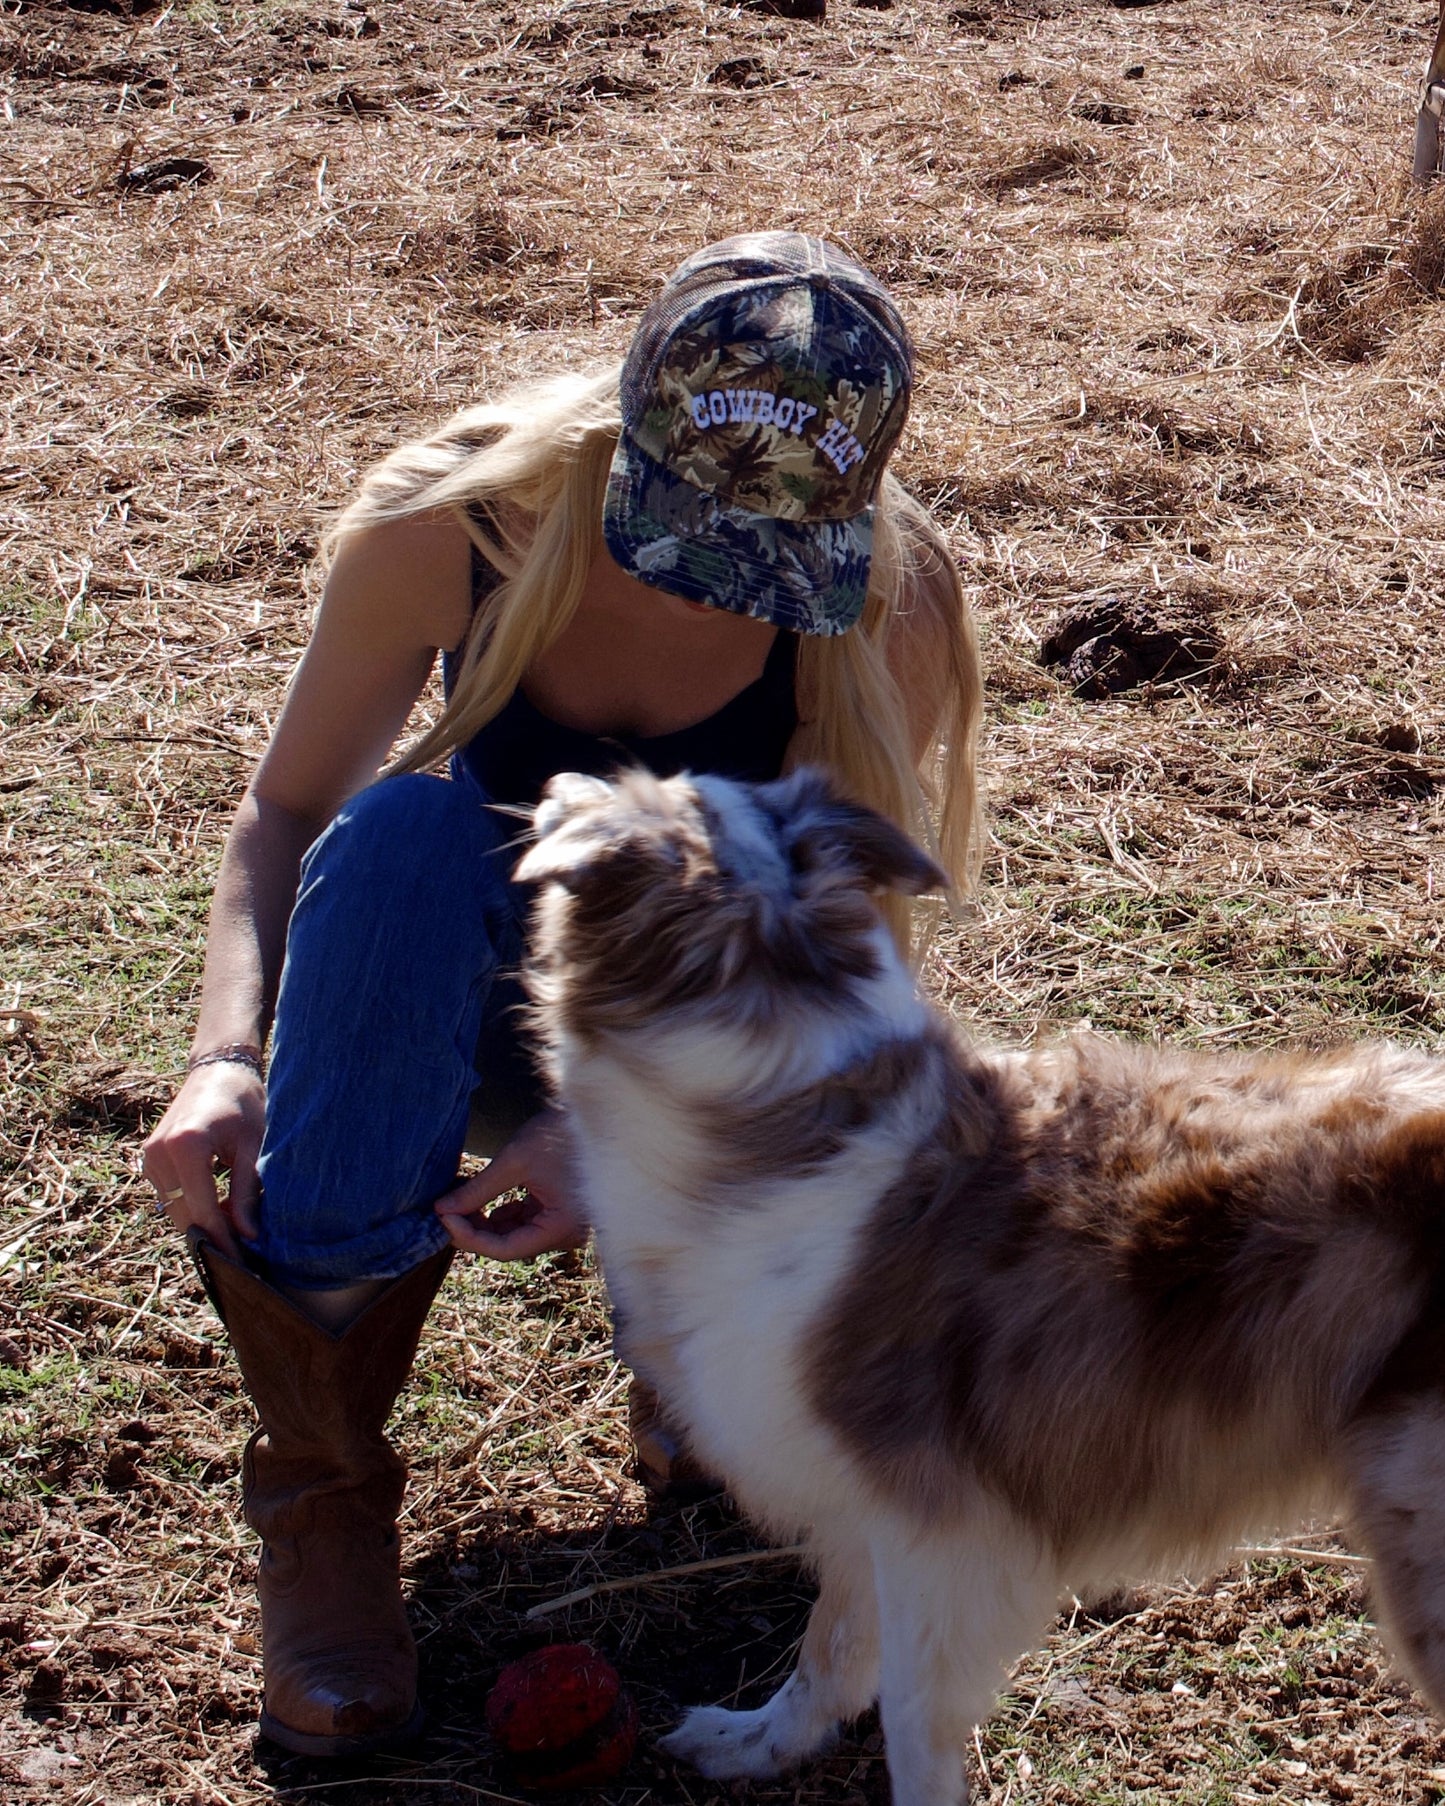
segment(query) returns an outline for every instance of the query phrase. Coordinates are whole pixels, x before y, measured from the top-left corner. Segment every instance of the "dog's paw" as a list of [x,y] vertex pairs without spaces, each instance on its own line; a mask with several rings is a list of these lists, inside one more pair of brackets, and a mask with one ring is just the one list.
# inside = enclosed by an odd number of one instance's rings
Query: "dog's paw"
[[777,1747],[775,1715],[766,1707],[750,1712],[700,1706],[689,1711],[679,1728],[662,1739],[662,1747],[672,1756],[693,1765],[704,1777],[714,1780],[773,1778],[798,1758],[791,1751]]

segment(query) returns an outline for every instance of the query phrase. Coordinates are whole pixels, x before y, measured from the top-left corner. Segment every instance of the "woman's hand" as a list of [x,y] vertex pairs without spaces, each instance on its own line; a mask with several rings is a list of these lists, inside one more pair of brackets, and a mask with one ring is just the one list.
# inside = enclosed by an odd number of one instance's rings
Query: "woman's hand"
[[[197,1227],[232,1259],[241,1258],[236,1235],[253,1241],[259,1232],[257,1163],[265,1122],[265,1091],[261,1080],[245,1065],[219,1062],[203,1066],[190,1074],[143,1150],[142,1171],[159,1195],[166,1214],[180,1230]],[[218,1195],[217,1168],[229,1169],[228,1193],[224,1200]]]
[[[435,1208],[456,1247],[496,1259],[515,1261],[530,1259],[542,1253],[579,1247],[585,1243],[589,1230],[573,1204],[576,1187],[571,1147],[562,1113],[548,1108],[522,1125],[478,1176],[461,1184],[438,1200]],[[487,1215],[485,1211],[502,1193],[521,1188],[526,1192],[522,1199],[508,1201]]]

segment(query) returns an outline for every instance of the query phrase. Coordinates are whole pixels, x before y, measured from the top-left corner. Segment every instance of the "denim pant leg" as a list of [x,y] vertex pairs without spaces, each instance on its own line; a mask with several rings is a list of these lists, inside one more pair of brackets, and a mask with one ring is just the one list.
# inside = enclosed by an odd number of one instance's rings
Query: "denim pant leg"
[[261,1158],[261,1232],[254,1249],[274,1277],[301,1287],[322,1288],[404,1273],[447,1241],[431,1205],[457,1177],[480,1046],[504,1054],[499,1069],[515,1063],[514,985],[504,975],[522,953],[522,903],[509,871],[515,823],[493,811],[474,787],[427,775],[383,779],[351,799],[306,855],[288,937],[269,1067],[267,1125]]

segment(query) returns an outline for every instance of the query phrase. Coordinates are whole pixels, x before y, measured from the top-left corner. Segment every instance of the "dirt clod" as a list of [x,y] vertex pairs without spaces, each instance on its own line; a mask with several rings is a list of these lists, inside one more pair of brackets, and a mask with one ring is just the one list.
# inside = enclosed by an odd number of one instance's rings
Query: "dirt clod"
[[1064,612],[1043,641],[1039,656],[1045,666],[1063,665],[1063,675],[1078,696],[1092,701],[1151,682],[1177,682],[1204,675],[1214,667],[1223,645],[1217,630],[1207,618],[1134,600],[1109,597],[1089,602]]
[[1418,721],[1407,719],[1388,723],[1379,733],[1379,744],[1386,750],[1397,753],[1416,754],[1421,750],[1423,739]]
[[171,192],[185,187],[201,185],[215,180],[214,169],[206,159],[186,156],[172,156],[130,167],[118,177],[118,185],[125,190],[155,194]]

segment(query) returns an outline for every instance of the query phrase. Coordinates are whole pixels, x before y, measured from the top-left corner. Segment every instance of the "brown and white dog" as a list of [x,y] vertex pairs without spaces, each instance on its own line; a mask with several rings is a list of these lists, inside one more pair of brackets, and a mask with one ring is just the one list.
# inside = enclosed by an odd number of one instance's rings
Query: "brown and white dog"
[[896,1806],[955,1806],[966,1797],[964,1751],[1010,1660],[1041,1637],[1061,1596],[1216,1556],[1245,1534],[1319,1508],[1346,1507],[1375,1563],[1375,1597],[1415,1678],[1439,1708],[1445,1696],[1445,1062],[1383,1044],[1320,1056],[1212,1057],[1081,1036],[1029,1051],[973,1049],[920,999],[871,902],[883,886],[918,893],[939,883],[935,865],[901,834],[807,772],[755,789],[711,778],[554,779],[519,874],[540,884],[530,985],[552,1078],[576,1128],[583,1187],[630,1360],[653,1383],[748,1512],[777,1535],[807,1538],[822,1586],[794,1674],[761,1710],[694,1709],[666,1743],[710,1777],[768,1776],[825,1748],[835,1726],[880,1699]]

